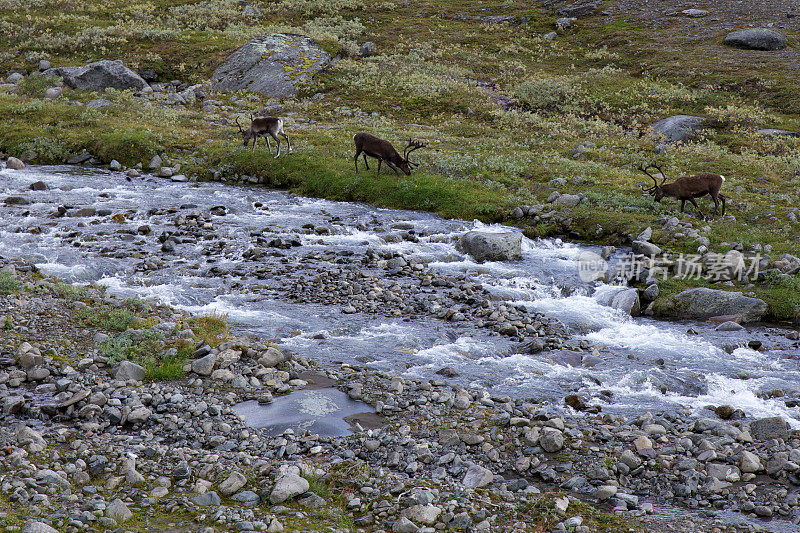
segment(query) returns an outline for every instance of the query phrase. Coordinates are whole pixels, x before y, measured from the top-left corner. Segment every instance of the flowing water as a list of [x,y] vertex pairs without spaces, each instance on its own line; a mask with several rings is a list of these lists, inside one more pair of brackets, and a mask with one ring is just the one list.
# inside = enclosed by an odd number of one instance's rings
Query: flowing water
[[[349,363],[396,372],[407,377],[441,378],[433,373],[447,365],[460,373],[452,381],[486,388],[494,394],[533,399],[560,407],[564,395],[578,390],[606,412],[634,413],[646,410],[700,409],[708,405],[730,404],[755,417],[781,415],[800,428],[800,413],[794,400],[800,397],[799,344],[786,339],[782,330],[761,326],[737,332],[717,332],[708,324],[632,318],[597,302],[612,286],[580,281],[575,264],[580,253],[594,248],[553,240],[523,240],[523,259],[516,262],[478,264],[455,248],[456,237],[471,229],[498,231],[504,228],[466,221],[442,219],[431,214],[298,197],[284,192],[215,183],[177,183],[149,176],[129,178],[120,173],[74,167],[40,167],[22,171],[0,170],[0,202],[9,196],[23,196],[29,205],[0,205],[0,255],[33,260],[42,271],[76,282],[100,282],[117,294],[154,298],[195,313],[225,312],[237,330],[276,340],[281,346],[325,364]],[[576,341],[598,348],[590,359],[568,350],[530,354],[516,353],[515,342],[469,322],[450,322],[431,316],[395,316],[389,313],[342,313],[342,306],[305,302],[284,296],[296,279],[274,280],[248,275],[247,264],[264,272],[289,266],[310,276],[358,267],[355,261],[370,250],[403,253],[442,273],[460,275],[481,284],[494,300],[544,314],[561,321]],[[158,238],[177,215],[208,210],[225,205],[226,215],[213,217],[213,237],[186,240],[175,246],[175,253],[162,253]],[[253,260],[244,255],[257,236],[297,241],[298,246]],[[69,216],[81,208],[93,208],[98,216]],[[28,187],[40,179],[51,189],[34,192]],[[749,339],[763,342],[762,351],[747,349]],[[393,237],[400,231],[420,236],[409,241]],[[142,235],[137,229],[147,223],[153,233]],[[124,213],[126,221],[114,221],[110,215]],[[60,205],[66,207],[67,216],[55,216]],[[309,224],[325,232],[308,232]]]

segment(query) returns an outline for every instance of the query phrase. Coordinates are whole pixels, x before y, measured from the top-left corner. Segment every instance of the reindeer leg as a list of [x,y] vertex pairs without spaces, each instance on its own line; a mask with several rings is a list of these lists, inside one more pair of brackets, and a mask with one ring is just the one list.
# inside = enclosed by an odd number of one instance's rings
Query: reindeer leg
[[287,143],[288,151],[288,153],[292,153],[293,151],[291,146],[289,140],[288,136],[286,134],[282,132],[280,132],[280,135],[284,137]]
[[718,211],[719,202],[717,196],[712,196],[712,200],[714,201],[714,209],[712,215],[715,216],[717,215]]
[[253,143],[251,148],[251,152],[254,152],[255,147],[258,136],[254,136]]
[[724,216],[725,214],[726,202],[726,198],[724,195],[720,194],[718,194],[718,198],[722,201],[722,211],[721,215]]
[[270,136],[276,141],[277,145],[277,154],[273,157],[277,159],[280,155],[281,151],[281,145],[280,141],[276,135],[271,133],[270,132]]
[[[360,149],[359,151],[358,149],[354,157],[355,169],[356,173],[358,173],[358,158],[361,153]],[[364,158],[366,163],[366,155]]]
[[272,154],[271,153],[271,144],[269,138],[270,137],[265,137],[265,139],[268,145],[268,153]]
[[393,164],[387,161],[387,165],[389,165],[392,170],[394,170],[398,178],[401,177],[400,173],[397,167]]
[[366,167],[367,171],[368,169],[369,171],[368,160],[366,153],[363,154],[364,163]]
[[382,161],[384,161],[380,158],[378,158],[378,163],[376,177],[378,177],[380,173]]
[[703,219],[705,218],[701,211],[700,212],[699,206],[694,198],[689,198],[689,201],[692,203],[695,208],[699,218]]
[[686,200],[681,200],[681,208],[680,212],[683,213],[684,213],[685,204]]

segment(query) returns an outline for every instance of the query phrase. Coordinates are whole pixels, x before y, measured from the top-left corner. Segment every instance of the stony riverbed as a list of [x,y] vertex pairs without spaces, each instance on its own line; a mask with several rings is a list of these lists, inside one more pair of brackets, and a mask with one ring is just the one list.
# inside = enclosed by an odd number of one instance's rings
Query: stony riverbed
[[[477,225],[426,215],[304,199],[280,193],[214,184],[174,184],[153,178],[63,167],[2,174],[4,192],[23,201],[6,202],[0,239],[7,269],[20,288],[0,298],[2,427],[2,491],[9,500],[26,504],[0,510],[11,528],[24,514],[67,529],[117,526],[186,530],[187,523],[234,530],[312,529],[311,523],[371,529],[525,530],[536,526],[594,532],[605,519],[586,504],[632,520],[631,527],[647,530],[709,531],[713,527],[792,531],[798,515],[800,440],[796,432],[796,342],[789,331],[764,326],[723,333],[701,323],[673,324],[621,316],[592,297],[604,286],[586,286],[575,276],[574,261],[581,248],[566,243],[525,241],[521,263],[477,263],[455,249],[454,240]],[[124,296],[151,297],[148,328],[195,344],[185,379],[150,383],[137,367],[108,361],[99,348],[111,333],[75,320],[86,309],[118,306]],[[264,405],[293,390],[336,387],[374,413],[352,420],[354,433],[342,436],[251,428],[236,413],[242,401]],[[204,346],[185,325],[190,314],[226,312],[235,336],[216,347]],[[33,275],[33,270],[110,287],[110,293],[91,289],[76,296],[54,281]],[[668,521],[676,507],[691,517],[679,527]],[[31,191],[34,181],[43,181],[47,189]]]

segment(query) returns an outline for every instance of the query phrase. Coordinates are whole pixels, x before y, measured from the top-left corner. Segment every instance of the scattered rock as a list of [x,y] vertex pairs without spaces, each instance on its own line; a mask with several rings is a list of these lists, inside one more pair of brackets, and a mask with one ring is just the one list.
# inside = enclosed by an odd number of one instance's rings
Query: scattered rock
[[743,322],[756,322],[765,314],[768,308],[766,303],[762,300],[755,298],[743,296],[742,292],[734,292],[705,288],[693,288],[671,296],[660,308],[660,312],[681,317],[699,319],[707,319],[715,316],[741,314]]

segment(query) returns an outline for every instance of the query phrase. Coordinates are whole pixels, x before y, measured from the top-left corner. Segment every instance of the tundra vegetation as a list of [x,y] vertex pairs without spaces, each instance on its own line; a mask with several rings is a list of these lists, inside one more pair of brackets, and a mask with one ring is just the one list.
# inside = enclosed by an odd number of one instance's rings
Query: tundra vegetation
[[[270,185],[339,200],[359,200],[386,206],[434,211],[445,216],[509,222],[514,206],[543,204],[561,177],[560,192],[584,193],[586,201],[575,207],[560,206],[563,215],[527,227],[528,236],[570,235],[574,239],[615,244],[651,225],[657,241],[676,253],[695,253],[699,241],[662,229],[657,219],[679,215],[677,201],[657,203],[640,195],[638,165],[657,162],[675,176],[710,172],[724,175],[729,216],[701,222],[687,214],[682,220],[702,228],[712,250],[725,252],[733,243],[771,245],[773,258],[794,251],[800,212],[800,137],[761,135],[761,127],[800,131],[800,94],[786,56],[768,57],[722,47],[722,37],[677,40],[670,26],[646,28],[631,15],[593,15],[549,40],[557,15],[541,6],[516,0],[393,2],[353,0],[289,0],[281,2],[253,2],[249,11],[233,0],[213,2],[158,1],[0,0],[0,72],[32,67],[43,58],[58,66],[117,58],[133,69],[153,69],[161,81],[204,82],[230,51],[254,37],[279,31],[308,34],[339,59],[293,97],[274,102],[258,94],[213,94],[222,104],[204,112],[198,104],[182,106],[143,105],[131,93],[109,90],[101,95],[73,90],[52,101],[43,98],[47,83],[28,77],[16,91],[0,91],[1,151],[39,163],[58,163],[85,149],[102,160],[134,166],[159,153],[201,179],[256,174]],[[410,137],[427,140],[429,148],[417,156],[421,166],[413,175],[402,179],[352,171],[352,134],[363,129],[397,143]],[[259,110],[269,104],[297,137],[299,149],[290,157],[274,160],[263,149],[252,153],[241,146],[232,115]],[[658,119],[679,114],[705,116],[709,126],[695,138],[656,155],[647,127]],[[778,295],[770,319],[797,319],[796,278],[769,283],[735,288],[759,295]],[[99,109],[70,105],[102,96],[113,104]],[[360,58],[358,46],[368,40],[376,45],[376,53]],[[671,282],[663,289],[678,290],[687,283]],[[492,15],[512,17],[500,23]],[[790,49],[798,44],[789,32]]]

